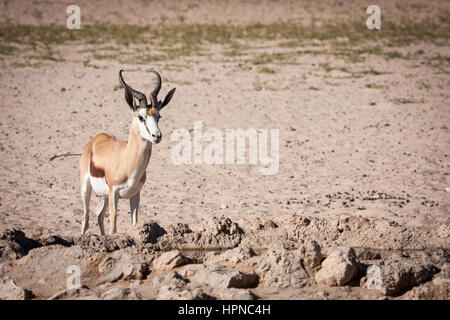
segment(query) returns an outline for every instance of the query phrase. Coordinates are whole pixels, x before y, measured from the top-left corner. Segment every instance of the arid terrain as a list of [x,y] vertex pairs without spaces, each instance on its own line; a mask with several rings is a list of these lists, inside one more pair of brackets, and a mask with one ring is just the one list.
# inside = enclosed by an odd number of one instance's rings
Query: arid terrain
[[[66,27],[68,1],[1,1],[0,6],[0,109],[0,298],[69,299],[85,298],[106,299],[257,299],[450,299],[450,137],[449,133],[450,113],[450,1],[377,1],[381,11],[381,30],[369,30],[366,26],[366,1],[132,1],[78,1],[81,11],[81,30],[71,30]],[[117,78],[121,68],[128,83],[148,95],[154,86],[153,68],[163,76],[161,95],[176,87],[174,99],[161,113],[162,142],[153,148],[145,185],[142,191],[138,230],[131,227],[128,200],[119,200],[118,235],[101,237],[93,214],[98,198],[91,200],[91,223],[87,235],[80,236],[82,213],[78,155],[85,144],[96,134],[104,131],[126,141],[131,117]],[[194,124],[200,120],[204,130],[252,129],[279,130],[279,169],[274,175],[260,175],[261,164],[190,164],[175,164],[171,153],[178,142],[171,138],[176,129],[186,128],[194,140]],[[82,289],[67,290],[67,268],[72,265],[80,266]]]

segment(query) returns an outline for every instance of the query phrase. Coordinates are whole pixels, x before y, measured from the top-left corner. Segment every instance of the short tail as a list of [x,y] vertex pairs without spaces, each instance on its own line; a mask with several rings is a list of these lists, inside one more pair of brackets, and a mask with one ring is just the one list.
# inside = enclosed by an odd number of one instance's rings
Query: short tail
[[81,156],[81,154],[77,153],[64,153],[66,154],[55,155],[50,158],[49,161],[52,161],[57,158],[62,157],[78,156]]

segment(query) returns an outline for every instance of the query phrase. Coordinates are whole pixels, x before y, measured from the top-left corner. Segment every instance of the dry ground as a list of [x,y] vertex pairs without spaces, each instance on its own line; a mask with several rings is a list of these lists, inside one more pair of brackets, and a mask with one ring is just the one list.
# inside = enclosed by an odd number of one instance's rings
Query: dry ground
[[[128,26],[104,25],[93,19],[89,5],[81,3],[83,23],[92,23],[81,31],[71,31],[57,25],[47,27],[48,23],[59,22],[49,16],[49,10],[63,11],[64,5],[53,3],[46,5],[3,1],[2,16],[13,23],[2,26],[1,123],[1,225],[45,224],[56,231],[78,232],[81,214],[78,179],[78,157],[50,159],[53,155],[78,151],[97,132],[108,132],[126,140],[130,118],[117,77],[118,69],[127,69],[126,80],[147,93],[155,80],[146,71],[154,67],[164,76],[163,93],[177,86],[176,96],[164,113],[160,125],[164,135],[163,143],[155,146],[142,199],[141,220],[154,218],[160,222],[199,221],[218,213],[242,220],[293,214],[384,216],[418,227],[432,227],[449,219],[449,195],[444,189],[450,186],[448,156],[449,145],[448,78],[449,63],[448,25],[442,3],[417,2],[407,10],[410,19],[416,14],[425,17],[425,22],[415,25],[390,25],[393,14],[403,17],[402,4],[382,6],[382,31],[368,31],[364,25],[364,14],[358,1],[350,4],[306,2],[295,10],[288,10],[294,3],[271,2],[254,5],[246,4],[239,14],[230,15],[225,12],[237,7],[233,2],[219,5],[220,16],[208,5],[199,5],[199,10],[186,9],[198,5],[183,1],[174,11],[155,3],[158,12],[186,18],[153,25],[141,30]],[[203,129],[255,128],[280,130],[280,167],[277,175],[261,177],[258,167],[247,165],[174,165],[171,160],[171,151],[177,142],[169,139],[176,128],[192,129],[196,120],[203,121]],[[116,16],[120,3],[100,4],[105,13],[100,22],[128,23],[134,13],[154,6],[140,1],[120,21]],[[120,232],[129,229],[128,205],[124,201],[120,205]],[[305,16],[318,18],[322,27],[308,27]],[[377,199],[367,200],[367,192],[375,192]],[[39,26],[29,28],[15,23],[29,23]],[[352,15],[344,21],[338,19],[350,11]],[[251,20],[247,15],[250,10],[255,12]],[[330,12],[338,12],[331,22]],[[224,24],[232,17],[235,24]],[[222,202],[228,209],[220,210]]]

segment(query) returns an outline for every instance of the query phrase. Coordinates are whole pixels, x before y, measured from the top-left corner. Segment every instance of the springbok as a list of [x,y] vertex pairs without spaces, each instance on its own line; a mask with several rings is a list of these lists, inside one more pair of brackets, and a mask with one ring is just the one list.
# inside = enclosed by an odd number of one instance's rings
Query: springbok
[[[158,123],[160,116],[160,110],[170,102],[175,92],[175,88],[169,91],[163,101],[158,101],[157,96],[161,88],[161,77],[158,72],[152,70],[158,80],[156,86],[149,96],[151,102],[148,106],[146,97],[143,93],[136,91],[126,84],[122,77],[123,70],[119,70],[119,80],[121,87],[125,89],[125,99],[131,109],[133,118],[129,127],[129,134],[128,141],[120,141],[110,134],[100,133],[93,138],[84,146],[80,161],[81,191],[84,213],[81,230],[84,235],[89,226],[89,206],[92,189],[101,199],[96,209],[100,233],[104,236],[104,219],[106,210],[110,207],[110,234],[117,232],[116,224],[118,200],[121,198],[130,199],[130,206],[132,225],[136,228],[138,221],[138,213],[140,198],[140,191],[146,180],[146,170],[151,156],[152,144],[161,142],[162,136]],[[137,106],[135,99],[139,102]]]

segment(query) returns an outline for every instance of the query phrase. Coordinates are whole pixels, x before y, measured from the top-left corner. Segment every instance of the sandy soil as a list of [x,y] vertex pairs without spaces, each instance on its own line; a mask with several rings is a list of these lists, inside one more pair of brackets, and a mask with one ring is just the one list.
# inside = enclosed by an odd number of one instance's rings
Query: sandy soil
[[[131,5],[125,0],[108,0],[90,1],[82,0],[77,2],[81,9],[83,20],[89,23],[97,22],[106,23],[158,24],[164,22],[213,23],[267,23],[292,20],[308,23],[315,19],[319,23],[332,19],[347,19],[355,17],[366,17],[367,1],[355,0],[346,1],[332,0],[305,0],[301,1],[289,0],[276,0],[249,1],[229,0],[224,1],[216,0],[211,1],[203,0],[162,1],[148,0],[137,0]],[[67,19],[66,8],[74,3],[70,1],[1,0],[0,5],[1,11],[0,22],[38,25],[51,23],[58,24],[65,24]],[[383,16],[399,18],[413,16],[419,20],[426,20],[442,12],[444,8],[448,6],[448,1],[433,0],[429,1],[395,1],[379,0],[376,4],[383,9]]]
[[[325,83],[316,61],[309,57],[301,57],[298,65],[281,66],[277,78],[240,70],[237,62],[198,62],[190,69],[175,72],[161,70],[165,77],[182,80],[187,78],[193,83],[185,86],[165,81],[162,93],[176,85],[177,92],[172,104],[164,110],[160,126],[164,136],[162,143],[154,147],[151,161],[147,171],[149,179],[143,191],[141,206],[141,219],[155,218],[161,222],[198,221],[222,213],[240,219],[277,216],[285,213],[332,215],[338,212],[353,215],[388,217],[419,226],[430,227],[449,218],[449,195],[444,189],[450,185],[448,167],[448,105],[441,99],[448,84],[447,76],[438,76],[426,71],[428,67],[409,62],[373,61],[370,65],[393,74],[366,77],[357,81],[350,79],[331,80],[333,85]],[[80,62],[68,62],[37,69],[6,69],[2,75],[2,95],[4,99],[1,122],[2,168],[1,224],[46,224],[58,231],[78,231],[81,214],[81,202],[79,194],[78,157],[49,160],[53,155],[69,152],[78,153],[90,138],[100,132],[107,132],[127,140],[129,112],[121,91],[112,90],[117,83],[117,71],[122,65],[112,63],[108,69],[97,70],[80,68]],[[280,130],[280,167],[277,175],[261,176],[258,167],[246,165],[174,165],[171,160],[171,150],[178,143],[170,139],[173,130],[179,128],[192,129],[196,120],[202,120],[204,128],[216,128],[224,131],[228,128],[263,128]],[[391,200],[364,201],[358,198],[352,207],[346,209],[339,199],[328,200],[327,195],[347,192],[353,197],[373,190],[410,200],[400,207]],[[288,90],[252,90],[256,76],[281,88],[289,86]],[[121,200],[119,231],[126,231],[129,226],[128,204]],[[418,73],[413,79],[426,81],[433,86],[430,90],[420,90],[411,85],[411,79],[404,77],[413,71]],[[425,103],[396,105],[388,99],[403,96],[425,99]],[[135,83],[151,83],[151,76],[140,70],[126,74]],[[387,89],[378,90],[365,88],[368,83],[386,84]],[[306,80],[301,80],[301,74],[314,73]],[[211,84],[202,83],[201,78],[211,78]],[[230,208],[220,211],[221,203],[227,204]],[[429,207],[427,201],[440,204]],[[228,71],[238,76],[227,76]],[[313,86],[320,90],[309,90]],[[331,201],[330,207],[323,205]]]
[[[249,61],[253,54],[287,52],[289,48],[277,47],[277,42],[249,42],[253,47],[243,56],[222,56],[222,46],[210,45],[207,56],[182,57],[149,65],[125,65],[113,60],[89,60],[97,69],[82,63],[89,54],[81,52],[92,47],[84,42],[54,46],[64,62],[47,61],[39,67],[13,67],[31,52],[2,56],[0,80],[1,107],[0,124],[0,227],[17,227],[24,230],[33,226],[44,226],[57,234],[78,235],[82,216],[79,181],[78,156],[49,159],[55,155],[80,152],[84,144],[97,133],[108,132],[126,141],[131,117],[118,84],[117,70],[126,69],[126,80],[139,90],[149,93],[154,81],[148,70],[154,68],[164,76],[162,95],[175,86],[177,91],[170,105],[163,110],[160,125],[164,138],[160,144],[154,146],[141,199],[140,222],[154,220],[164,226],[179,222],[188,223],[192,229],[216,215],[225,215],[243,226],[257,219],[275,219],[279,222],[293,216],[387,218],[421,231],[434,230],[450,220],[449,133],[450,116],[448,62],[443,70],[426,62],[426,57],[450,55],[449,44],[418,43],[396,49],[404,54],[424,52],[409,59],[391,59],[370,55],[361,62],[350,63],[331,55],[296,55],[292,63],[269,65],[275,73],[263,73]],[[237,10],[237,1],[205,2],[201,1],[153,2],[138,1],[132,6],[125,6],[125,1],[95,1],[81,1],[83,19],[89,22],[142,23],[155,24],[162,20],[167,22],[266,23],[284,20],[308,21],[312,16],[323,22],[330,17],[365,16],[363,1],[324,1],[278,1],[248,2]],[[177,141],[171,141],[172,132],[179,128],[193,129],[194,121],[203,121],[203,132],[210,128],[222,130],[238,128],[279,129],[279,173],[262,177],[257,165],[174,165],[170,154]],[[64,24],[66,3],[3,1],[0,5],[2,22],[39,25],[51,23]],[[450,2],[432,1],[380,1],[386,15],[401,17],[412,10],[424,20],[435,15]],[[119,204],[118,231],[126,233],[131,232],[128,201],[120,200]],[[328,42],[316,41],[301,48],[314,50],[328,47]],[[353,77],[339,67],[362,73],[361,77]],[[98,233],[98,227],[92,222],[89,232]],[[94,197],[90,204],[93,211],[98,200]],[[325,70],[324,64],[333,65],[335,69]],[[398,103],[399,99],[409,99],[409,103]],[[377,70],[375,74],[364,70]]]

